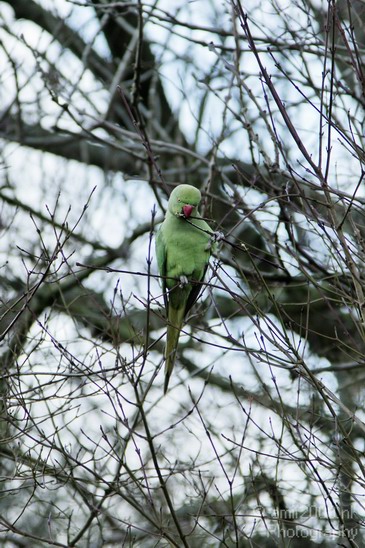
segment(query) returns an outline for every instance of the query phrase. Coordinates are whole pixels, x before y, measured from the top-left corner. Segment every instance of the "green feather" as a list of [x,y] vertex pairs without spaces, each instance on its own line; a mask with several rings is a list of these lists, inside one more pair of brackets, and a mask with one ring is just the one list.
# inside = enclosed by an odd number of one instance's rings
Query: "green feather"
[[[189,185],[178,185],[171,194],[165,219],[158,232],[156,239],[156,253],[161,278],[168,323],[165,356],[165,383],[164,390],[166,394],[170,377],[174,366],[179,338],[185,316],[198,297],[201,287],[200,283],[194,284],[194,282],[202,282],[207,268],[211,251],[211,228],[200,216],[197,209],[201,199],[201,195],[199,190]],[[185,218],[183,209],[188,206],[187,212],[191,213]],[[181,283],[182,278],[187,279],[189,283]]]
[[182,328],[184,317],[184,312],[185,308],[183,304],[180,308],[174,308],[170,305],[168,309],[168,321],[166,341],[165,356],[166,359],[165,364],[165,372],[164,393],[166,393],[168,387],[169,381],[174,365],[176,357],[176,353],[181,330]]

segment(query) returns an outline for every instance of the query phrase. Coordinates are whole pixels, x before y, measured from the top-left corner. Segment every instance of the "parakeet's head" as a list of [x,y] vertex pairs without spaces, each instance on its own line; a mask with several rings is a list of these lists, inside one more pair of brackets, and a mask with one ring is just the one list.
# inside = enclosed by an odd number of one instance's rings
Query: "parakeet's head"
[[181,216],[187,218],[191,216],[198,206],[201,200],[201,195],[200,191],[196,188],[190,185],[186,184],[181,184],[174,189],[171,194],[169,199],[168,208],[171,213],[176,216]]

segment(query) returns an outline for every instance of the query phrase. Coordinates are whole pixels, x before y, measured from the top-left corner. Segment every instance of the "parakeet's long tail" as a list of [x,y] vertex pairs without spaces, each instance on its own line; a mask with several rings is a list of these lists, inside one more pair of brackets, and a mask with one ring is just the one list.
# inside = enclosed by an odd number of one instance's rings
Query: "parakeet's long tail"
[[164,394],[166,394],[171,374],[174,366],[179,338],[183,322],[185,309],[185,305],[178,308],[173,308],[170,303],[168,313],[168,321],[166,342],[165,355],[166,362],[165,363],[165,371]]

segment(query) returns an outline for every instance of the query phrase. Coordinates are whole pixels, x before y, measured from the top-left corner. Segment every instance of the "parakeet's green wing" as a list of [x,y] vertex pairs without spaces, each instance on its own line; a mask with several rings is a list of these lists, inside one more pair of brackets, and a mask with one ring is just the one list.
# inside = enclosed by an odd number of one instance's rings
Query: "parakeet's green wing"
[[[160,228],[156,236],[156,253],[159,271],[161,276],[166,276],[166,269],[167,259],[166,250],[166,246],[163,235],[163,230]],[[167,312],[168,306],[168,302],[166,290],[166,279],[162,277],[161,282],[161,286],[163,291],[164,303]]]
[[[198,298],[200,293],[202,289],[202,285],[198,284],[194,284],[196,285],[193,285],[191,290],[189,294],[185,309],[185,310],[184,314],[185,316],[195,303]],[[208,263],[207,263],[204,270],[201,278],[199,281],[203,282],[208,267]]]

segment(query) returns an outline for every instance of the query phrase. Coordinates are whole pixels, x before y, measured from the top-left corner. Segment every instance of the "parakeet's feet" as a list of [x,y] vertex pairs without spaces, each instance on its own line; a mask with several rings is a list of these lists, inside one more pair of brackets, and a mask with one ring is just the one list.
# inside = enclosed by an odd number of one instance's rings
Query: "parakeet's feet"
[[180,276],[180,281],[179,286],[180,288],[184,288],[189,283],[188,279],[185,275],[181,275],[183,276]]
[[206,247],[206,250],[213,251],[213,252],[216,251],[217,247],[217,243],[224,239],[224,233],[219,231],[217,231],[212,233],[208,243]]
[[225,236],[223,232],[219,231],[215,231],[217,232],[213,232],[211,236],[211,240],[215,243],[215,242],[219,242],[224,239]]

